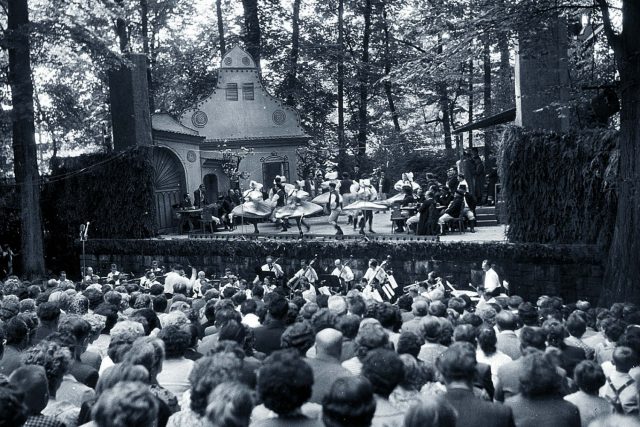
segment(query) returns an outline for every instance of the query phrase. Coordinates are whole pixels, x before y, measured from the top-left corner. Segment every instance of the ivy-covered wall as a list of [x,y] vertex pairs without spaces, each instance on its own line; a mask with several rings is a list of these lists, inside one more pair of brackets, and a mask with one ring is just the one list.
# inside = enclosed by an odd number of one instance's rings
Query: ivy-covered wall
[[503,134],[499,157],[499,172],[502,184],[504,207],[501,213],[508,226],[507,236],[510,242],[577,243],[597,244],[604,248],[608,248],[613,232],[617,204],[615,186],[618,174],[617,132],[609,130],[590,130],[577,133],[562,134],[524,131],[517,127],[509,127]]
[[74,251],[73,241],[78,238],[80,225],[90,221],[89,238],[143,238],[155,236],[156,231],[153,180],[153,170],[148,149],[143,146],[117,154],[95,154],[60,160],[55,166],[49,181],[42,188],[42,206],[49,264],[61,269],[76,270],[77,264],[77,255]]
[[106,273],[112,261],[117,263],[121,271],[134,273],[138,278],[154,259],[167,267],[174,263],[191,265],[210,274],[222,274],[225,268],[230,268],[242,277],[253,280],[255,271],[269,254],[281,258],[280,263],[289,275],[294,274],[302,259],[309,260],[318,255],[317,272],[331,271],[334,259],[348,260],[353,257],[351,267],[358,278],[366,271],[369,258],[383,259],[391,255],[390,265],[398,282],[403,285],[426,279],[427,272],[437,270],[457,287],[465,287],[471,282],[477,284],[482,277],[481,263],[484,258],[495,262],[501,278],[510,282],[515,292],[527,298],[534,298],[543,293],[563,296],[569,300],[584,297],[596,302],[602,284],[603,268],[601,262],[602,256],[595,245],[562,245],[452,242],[397,242],[321,241],[287,242],[271,240],[249,241],[235,240],[219,241],[185,240],[90,240],[86,247],[86,264]]

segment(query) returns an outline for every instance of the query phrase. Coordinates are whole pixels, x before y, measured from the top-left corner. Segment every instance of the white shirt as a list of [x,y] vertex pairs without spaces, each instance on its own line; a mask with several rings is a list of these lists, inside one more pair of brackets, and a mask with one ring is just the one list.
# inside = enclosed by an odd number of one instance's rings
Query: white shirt
[[[271,267],[267,264],[262,265],[259,271],[268,272],[270,271],[275,273],[276,278],[283,277],[284,273],[281,266],[276,263],[272,263]],[[259,276],[256,276],[256,280],[254,281],[259,281]]]
[[369,282],[375,277],[380,283],[381,284],[386,280],[387,276],[383,269],[375,268],[371,268],[370,266],[363,277],[368,282]]
[[191,284],[190,280],[183,276],[178,273],[172,271],[172,272],[168,273],[165,279],[164,288],[164,293],[173,294],[174,292],[174,286],[179,283],[185,283],[189,289]]
[[318,276],[314,268],[309,266],[307,270],[307,268],[303,268],[297,271],[295,275],[294,274],[293,279],[297,279],[304,275],[307,279],[308,279],[309,283],[314,283],[318,280]]
[[261,326],[259,319],[259,317],[253,313],[249,313],[244,316],[241,323],[251,328],[256,328]]
[[355,277],[352,271],[349,266],[339,266],[341,267],[336,267],[331,274],[331,275],[336,276],[346,281],[346,282],[350,282],[354,280]]
[[495,387],[497,385],[498,377],[498,369],[502,366],[512,361],[512,359],[507,355],[499,351],[497,351],[491,355],[486,355],[479,347],[476,352],[476,359],[478,363],[484,363],[490,365],[491,369],[491,373],[492,381]]
[[485,272],[484,285],[485,291],[492,291],[501,286],[499,278],[497,273],[491,268]]

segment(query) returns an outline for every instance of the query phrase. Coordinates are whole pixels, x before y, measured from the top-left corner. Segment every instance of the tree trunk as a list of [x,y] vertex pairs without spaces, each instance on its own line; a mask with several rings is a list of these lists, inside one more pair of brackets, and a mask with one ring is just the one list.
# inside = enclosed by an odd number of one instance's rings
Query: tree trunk
[[226,51],[224,25],[222,9],[222,0],[216,0],[216,6],[217,24],[219,40],[220,54],[221,59]]
[[372,9],[371,0],[365,0],[363,12],[364,24],[362,44],[363,51],[361,63],[359,69],[359,86],[360,98],[358,114],[358,133],[357,137],[358,145],[358,155],[364,155],[366,151],[368,120],[367,110],[368,104],[368,84],[369,52],[369,48],[371,28],[371,13]]
[[21,203],[21,228],[22,240],[21,247],[22,273],[30,278],[42,277],[44,273],[43,237],[40,202],[40,179],[37,161],[37,149],[35,137],[32,74],[30,56],[28,0],[8,0],[8,28],[11,38],[9,52],[9,82],[12,94],[12,124],[15,180],[19,190]]
[[242,0],[244,10],[245,32],[245,46],[250,55],[252,56],[259,70],[260,70],[261,46],[261,31],[258,14],[258,4],[257,0]]
[[338,0],[338,73],[337,77],[338,115],[338,169],[345,170],[346,152],[346,148],[344,122],[344,45],[344,0]]
[[119,6],[119,12],[118,16],[116,20],[116,33],[118,38],[120,51],[124,53],[129,51],[129,38],[126,21],[124,17],[125,10],[124,5],[124,0],[115,0],[117,5]]
[[[483,47],[483,92],[484,118],[489,117],[493,114],[492,97],[492,80],[491,53],[490,37],[487,35],[484,40]],[[489,167],[489,160],[492,149],[492,145],[493,129],[485,129],[484,134],[484,145],[485,167]]]
[[510,57],[508,35],[505,31],[499,31],[497,35],[498,43],[498,49],[500,54],[500,58],[497,83],[496,87],[495,106],[495,112],[502,112],[510,108],[512,108],[515,103],[514,90],[511,79],[511,67],[509,59]]
[[446,82],[442,82],[438,84],[440,108],[442,113],[442,118],[444,137],[444,142],[445,150],[448,155],[451,155],[453,149],[452,145],[451,122],[449,111],[449,100],[447,90]]
[[[469,59],[469,71],[468,94],[468,122],[473,123],[474,118],[473,114],[474,94],[473,80],[474,76],[474,68],[473,59]],[[471,129],[468,134],[468,143],[470,148],[473,147],[473,132]]]
[[607,305],[613,302],[623,302],[640,303],[640,287],[637,282],[640,277],[640,264],[637,259],[640,249],[640,128],[640,65],[640,34],[637,30],[640,26],[640,3],[634,0],[624,0],[622,8],[623,32],[616,37],[608,20],[608,8],[600,1],[603,12],[607,17],[604,25],[616,56],[616,61],[620,75],[621,101],[619,151],[620,149],[619,177],[617,188],[618,206],[614,233],[608,256],[603,289],[600,302]]
[[394,127],[399,139],[401,131],[399,120],[399,116],[392,95],[392,85],[389,77],[391,70],[391,64],[390,33],[387,18],[385,3],[381,2],[381,9],[382,23],[384,42],[384,69],[385,79],[383,85]]
[[289,60],[289,67],[284,80],[284,90],[286,94],[285,103],[291,106],[296,106],[298,95],[297,70],[299,55],[299,38],[300,34],[299,29],[299,21],[301,0],[294,0],[293,6],[292,23],[292,42]]
[[152,115],[155,110],[154,93],[152,73],[151,65],[149,36],[148,13],[149,13],[148,6],[148,0],[140,0],[141,29],[143,45],[143,51],[147,58],[147,75],[148,91],[150,111]]

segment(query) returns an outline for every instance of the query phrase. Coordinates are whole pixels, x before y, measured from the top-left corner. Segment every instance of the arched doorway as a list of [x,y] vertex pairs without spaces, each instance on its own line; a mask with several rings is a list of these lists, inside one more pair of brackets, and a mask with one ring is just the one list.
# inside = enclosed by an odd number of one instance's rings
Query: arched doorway
[[186,191],[185,176],[184,169],[180,161],[175,154],[168,149],[159,147],[154,147],[152,157],[152,162],[154,169],[154,185],[155,195],[156,217],[157,226],[160,233],[171,231],[173,229],[174,215],[173,207],[181,202],[183,195]]
[[217,202],[219,194],[218,181],[217,173],[211,173],[204,176],[203,180],[204,186],[205,184],[207,200],[211,203]]

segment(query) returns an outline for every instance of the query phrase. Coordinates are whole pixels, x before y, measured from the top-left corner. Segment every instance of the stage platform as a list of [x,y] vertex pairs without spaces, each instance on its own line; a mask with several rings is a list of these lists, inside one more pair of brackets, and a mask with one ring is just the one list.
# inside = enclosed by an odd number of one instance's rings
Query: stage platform
[[[418,236],[414,234],[400,233],[393,233],[388,213],[380,213],[374,215],[373,233],[369,233],[367,228],[365,236],[360,235],[358,229],[354,230],[352,225],[348,225],[346,216],[340,216],[339,223],[344,233],[344,240],[367,240],[379,241],[383,240],[412,241],[468,242],[506,242],[505,225],[497,225],[476,227],[476,233],[454,231],[442,236]],[[213,234],[197,229],[188,234],[164,234],[160,238],[168,239],[229,240],[240,236],[244,239],[251,240],[261,239],[292,240],[300,239],[298,230],[295,221],[290,221],[291,225],[287,232],[282,232],[280,226],[267,222],[258,224],[260,234],[254,234],[254,227],[250,224],[238,225],[235,230],[225,231],[219,231]],[[329,224],[327,215],[319,217],[307,218],[304,220],[312,227],[308,234],[303,226],[303,240],[327,241],[336,240],[334,227]]]

